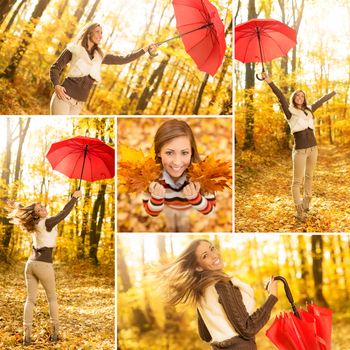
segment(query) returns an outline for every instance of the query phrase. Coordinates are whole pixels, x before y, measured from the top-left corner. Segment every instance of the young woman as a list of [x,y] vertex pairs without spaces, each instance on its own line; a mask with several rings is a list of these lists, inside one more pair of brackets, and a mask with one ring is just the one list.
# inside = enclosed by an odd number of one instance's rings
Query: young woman
[[187,213],[188,209],[193,208],[206,215],[213,211],[215,204],[215,196],[201,193],[199,184],[188,181],[187,176],[187,170],[193,161],[195,163],[200,161],[194,136],[189,125],[184,121],[173,119],[165,122],[159,127],[154,138],[155,159],[162,167],[162,175],[159,180],[151,183],[149,187],[149,193],[147,193],[143,201],[144,208],[150,216],[157,216],[163,211],[167,219],[167,230],[170,232],[185,232],[190,230],[188,217]]
[[59,323],[58,316],[58,308],[55,284],[55,276],[52,261],[52,255],[53,249],[56,245],[57,233],[57,224],[65,218],[72,210],[77,200],[81,195],[81,191],[75,191],[71,199],[65,206],[61,212],[54,216],[48,218],[46,208],[39,203],[35,203],[25,207],[21,205],[14,209],[9,215],[11,222],[17,225],[26,232],[32,234],[32,253],[26,264],[25,271],[25,276],[27,291],[27,296],[24,308],[24,333],[23,344],[27,345],[31,344],[31,338],[33,318],[33,313],[39,282],[43,285],[48,300],[51,326],[51,333],[50,340],[54,342],[58,340]]
[[[126,64],[137,59],[149,50],[155,49],[156,45],[152,44],[133,53],[125,56],[118,56],[110,54],[104,54],[99,46],[102,36],[102,27],[97,23],[92,23],[84,28],[76,41],[69,44],[56,61],[50,68],[50,78],[54,86],[55,91],[52,97],[50,105],[50,114],[59,115],[78,115],[87,99],[90,91],[94,83],[102,81],[100,73],[102,64],[115,65]],[[66,79],[60,85],[60,75],[62,71],[69,62],[70,66]]]
[[277,282],[271,278],[268,288],[269,297],[259,309],[255,309],[254,292],[250,286],[233,277],[229,277],[223,270],[223,263],[220,254],[210,241],[202,239],[195,239],[174,262],[161,268],[159,272],[160,279],[165,283],[167,300],[172,306],[181,303],[190,303],[195,305],[197,309],[199,335],[205,342],[210,342],[213,350],[225,349],[230,350],[256,350],[255,336],[270,318],[271,311],[277,300]]
[[[305,94],[302,90],[297,90],[292,93],[289,103],[281,91],[272,81],[266,72],[262,72],[262,76],[277,97],[281,105],[283,111],[287,119],[289,126],[294,137],[295,142],[292,154],[293,166],[292,194],[296,210],[296,216],[300,221],[304,221],[310,205],[312,194],[312,183],[313,175],[317,162],[318,150],[314,132],[314,118],[313,113],[327,101],[335,95],[335,91],[325,95],[310,106],[307,105]],[[304,196],[301,195],[301,186],[305,178],[304,189]]]

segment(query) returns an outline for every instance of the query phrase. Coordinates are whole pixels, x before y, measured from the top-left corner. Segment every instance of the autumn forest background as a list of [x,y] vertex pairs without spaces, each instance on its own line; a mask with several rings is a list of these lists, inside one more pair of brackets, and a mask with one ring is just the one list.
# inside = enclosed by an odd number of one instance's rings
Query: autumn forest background
[[[12,116],[0,118],[0,162],[1,166],[0,189],[0,291],[1,298],[0,311],[0,349],[11,349],[21,346],[22,338],[22,320],[23,306],[26,296],[24,273],[25,261],[31,252],[31,237],[9,222],[7,215],[7,199],[26,205],[36,202],[46,205],[49,216],[57,214],[69,200],[78,185],[78,180],[71,180],[59,173],[54,171],[45,156],[52,143],[76,136],[97,137],[114,148],[114,118],[65,118],[31,117],[21,118]],[[67,349],[74,345],[84,349],[91,348],[110,349],[114,347],[114,228],[115,194],[114,179],[92,182],[82,181],[82,195],[68,217],[58,225],[58,238],[54,256],[54,263],[62,333],[63,337],[59,345]],[[40,288],[34,319],[34,347],[48,348],[49,322],[47,303],[44,291]]]
[[[298,307],[304,307],[308,301],[318,305],[331,307],[333,315],[332,350],[343,350],[348,348],[350,330],[349,277],[350,241],[348,235],[312,235],[267,235],[263,234],[194,236],[188,235],[133,235],[131,240],[129,234],[119,234],[118,239],[117,263],[118,293],[118,350],[148,349],[152,350],[165,349],[171,350],[180,349],[202,350],[211,349],[209,345],[200,340],[198,334],[195,308],[188,306],[171,307],[162,303],[164,293],[156,279],[157,266],[171,261],[183,251],[192,240],[200,237],[211,240],[220,251],[227,273],[251,285],[255,291],[256,306],[258,307],[266,300],[265,284],[271,275],[282,275],[287,279]],[[258,350],[272,350],[274,346],[265,335],[265,331],[271,324],[275,316],[281,312],[291,310],[282,285],[279,286],[279,300],[267,325],[258,333],[257,340]]]
[[233,13],[234,26],[253,18],[272,18],[287,24],[297,32],[297,45],[288,55],[265,64],[266,68],[275,84],[280,87],[288,99],[293,90],[298,89],[305,91],[308,103],[312,103],[325,94],[335,90],[337,95],[315,112],[316,136],[319,147],[319,155],[317,167],[314,176],[314,195],[311,204],[315,210],[303,224],[294,219],[294,206],[291,195],[292,166],[291,159],[292,137],[277,99],[266,83],[255,80],[255,73],[261,73],[261,64],[234,62],[235,116],[235,165],[235,231],[240,232],[349,232],[350,212],[348,203],[349,184],[345,179],[350,170],[350,117],[348,108],[350,87],[349,43],[350,3],[345,1],[335,0],[330,3],[319,0],[311,1],[281,1],[235,0]]
[[[102,47],[106,52],[126,54],[150,44],[177,35],[173,8],[169,0],[127,0],[112,2],[108,0],[6,0],[1,2],[0,13],[0,114],[49,114],[49,103],[53,90],[49,77],[49,70],[67,44],[75,38],[79,31],[87,22],[99,22],[103,29]],[[136,114],[158,115],[175,114],[217,114],[232,115],[232,13],[230,0],[213,0],[212,2],[218,9],[225,26],[227,49],[223,63],[214,77],[199,71],[186,52],[180,39],[172,41],[158,48],[159,56],[152,58],[147,54],[130,64],[118,66],[104,66],[102,72],[102,82],[94,87],[81,114],[107,114],[111,115]]]

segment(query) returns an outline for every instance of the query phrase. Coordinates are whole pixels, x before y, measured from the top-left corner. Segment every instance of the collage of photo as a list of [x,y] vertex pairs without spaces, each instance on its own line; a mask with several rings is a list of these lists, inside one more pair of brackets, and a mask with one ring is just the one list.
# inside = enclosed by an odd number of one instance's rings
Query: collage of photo
[[350,63],[350,2],[311,0],[94,0],[1,0],[0,15],[0,349],[137,350],[350,350],[350,184]]

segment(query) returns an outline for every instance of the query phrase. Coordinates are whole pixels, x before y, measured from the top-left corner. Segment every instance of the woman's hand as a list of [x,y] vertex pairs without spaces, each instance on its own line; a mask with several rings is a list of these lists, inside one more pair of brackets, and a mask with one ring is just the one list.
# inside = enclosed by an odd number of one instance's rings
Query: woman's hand
[[160,183],[156,182],[151,182],[151,184],[149,186],[149,192],[150,192],[152,196],[160,198],[164,198],[165,196],[165,189]]
[[154,43],[151,43],[151,44],[143,48],[143,49],[146,54],[149,50],[152,51],[153,51],[157,49],[158,45]]
[[183,188],[183,192],[184,194],[187,199],[191,199],[195,198],[198,194],[200,190],[200,184],[197,182],[191,182]]
[[262,77],[267,83],[271,83],[272,81],[268,75],[267,72],[265,72],[265,71],[261,73]]
[[270,295],[273,295],[278,298],[278,293],[277,282],[279,281],[275,280],[272,276],[270,280],[268,283],[267,290]]
[[66,101],[70,99],[70,97],[66,94],[66,90],[63,86],[59,85],[55,85],[55,92],[57,96],[60,100]]
[[82,196],[82,192],[79,190],[78,190],[74,192],[72,196],[72,197],[77,198],[81,197]]

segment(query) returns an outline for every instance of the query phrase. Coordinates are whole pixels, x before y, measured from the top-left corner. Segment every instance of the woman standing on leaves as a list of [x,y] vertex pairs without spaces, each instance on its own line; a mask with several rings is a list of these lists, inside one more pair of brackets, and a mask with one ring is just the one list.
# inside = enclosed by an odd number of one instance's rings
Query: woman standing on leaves
[[277,300],[277,282],[271,278],[268,288],[269,296],[261,308],[255,310],[254,291],[250,286],[233,277],[229,277],[223,270],[223,264],[220,254],[210,241],[203,239],[195,239],[174,262],[161,268],[159,272],[161,280],[165,282],[167,298],[167,302],[173,305],[181,303],[193,303],[197,309],[199,335],[205,342],[210,342],[213,350],[225,349],[230,350],[256,350],[255,336],[270,318],[271,311]]
[[215,204],[215,196],[207,194],[205,195],[200,192],[200,184],[188,181],[187,176],[187,169],[192,163],[196,163],[200,161],[194,136],[189,125],[184,121],[174,119],[164,122],[158,129],[154,138],[155,159],[163,168],[161,178],[157,181],[151,183],[149,187],[149,192],[144,196],[146,197],[143,201],[144,207],[147,213],[152,216],[157,216],[163,211],[167,220],[167,232],[185,232],[190,231],[189,220],[187,210],[193,208],[206,215],[213,211]]
[[[305,94],[302,90],[297,90],[292,93],[289,103],[281,91],[272,81],[266,72],[262,72],[262,76],[277,97],[280,103],[287,120],[292,133],[294,137],[295,143],[292,154],[293,166],[292,194],[296,209],[296,218],[303,222],[308,211],[312,195],[312,183],[314,170],[317,162],[318,150],[314,132],[314,118],[313,113],[327,101],[335,95],[335,91],[325,95],[310,106],[307,105]],[[301,194],[301,187],[304,180],[304,198]]]
[[17,225],[22,229],[32,235],[32,253],[26,264],[25,271],[25,276],[27,291],[27,296],[24,308],[24,333],[23,344],[27,345],[31,344],[31,338],[33,318],[33,311],[36,299],[39,281],[42,284],[45,290],[49,306],[51,329],[50,340],[54,342],[58,340],[59,323],[58,318],[58,308],[55,283],[55,276],[52,261],[52,255],[53,249],[56,245],[57,233],[57,224],[65,218],[70,213],[79,197],[81,197],[81,191],[75,191],[72,196],[71,200],[67,203],[61,212],[54,216],[47,218],[48,214],[45,207],[38,203],[34,203],[25,207],[21,205],[14,209],[9,215],[11,222]]
[[[55,63],[50,67],[50,78],[54,86],[55,91],[52,97],[50,105],[50,115],[79,115],[84,103],[87,101],[89,93],[94,83],[102,81],[100,73],[102,64],[113,65],[117,65],[126,64],[140,57],[149,50],[155,49],[156,45],[152,44],[133,53],[125,56],[118,56],[110,54],[104,54],[99,46],[102,36],[102,27],[97,23],[92,23],[84,28],[76,41],[67,45],[67,47],[61,54]],[[69,62],[71,64],[66,78],[62,84],[59,83],[60,75],[62,71]]]

